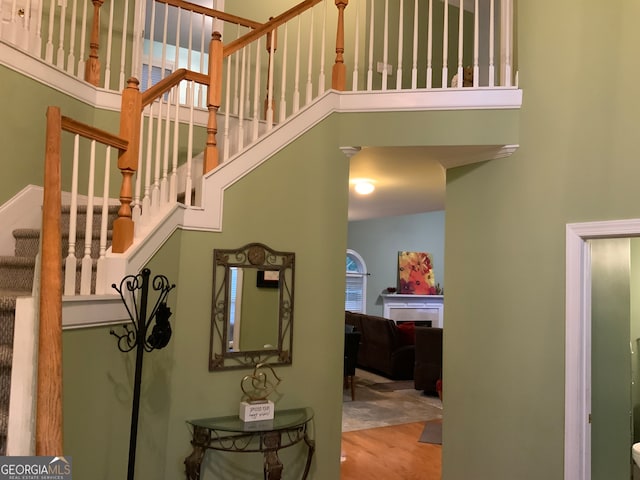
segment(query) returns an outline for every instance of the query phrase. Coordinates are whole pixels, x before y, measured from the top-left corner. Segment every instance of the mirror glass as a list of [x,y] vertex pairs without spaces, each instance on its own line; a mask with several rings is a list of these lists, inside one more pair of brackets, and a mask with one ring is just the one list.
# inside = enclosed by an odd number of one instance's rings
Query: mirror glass
[[291,364],[293,307],[294,253],[275,251],[262,244],[252,243],[238,249],[214,249],[213,296],[209,371],[237,368],[252,368],[259,363],[267,362],[273,365]]

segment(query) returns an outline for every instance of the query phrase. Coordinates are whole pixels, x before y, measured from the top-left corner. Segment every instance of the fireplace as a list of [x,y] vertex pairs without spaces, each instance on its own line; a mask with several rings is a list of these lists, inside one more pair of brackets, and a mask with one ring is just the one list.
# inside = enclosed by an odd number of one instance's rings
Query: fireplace
[[406,321],[425,322],[430,321],[432,326],[442,328],[443,326],[443,310],[444,308],[442,295],[421,295],[399,294],[382,294],[383,306],[383,317],[394,320],[396,323]]

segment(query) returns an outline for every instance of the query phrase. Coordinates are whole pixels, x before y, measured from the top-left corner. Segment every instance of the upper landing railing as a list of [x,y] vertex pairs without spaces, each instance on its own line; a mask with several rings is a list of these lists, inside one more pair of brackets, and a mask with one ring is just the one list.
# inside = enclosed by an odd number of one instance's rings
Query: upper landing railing
[[[297,68],[298,94],[311,83],[318,92],[330,87],[329,78],[325,78],[323,66],[334,62],[336,31],[344,31],[344,37],[336,39],[343,45],[347,90],[425,89],[451,87],[452,77],[468,66],[472,72],[468,77],[474,87],[513,86],[515,69],[513,45],[513,0],[319,0],[302,4],[319,4],[309,11],[298,10],[293,22],[279,24],[273,41],[274,90],[282,89],[282,74],[290,81],[284,97],[292,98],[296,91],[294,84]],[[265,22],[254,21],[180,0],[68,0],[64,2],[40,0],[13,0],[0,3],[0,39],[16,46],[54,66],[104,89],[122,92],[129,77],[134,76],[142,81],[142,90],[154,80],[180,68],[207,74],[209,42],[214,29],[219,31],[227,48],[239,48],[238,39],[251,31],[262,43],[262,56],[256,56],[255,44],[245,52],[245,77],[251,81],[257,58],[263,73],[268,70],[270,44],[265,35]],[[230,62],[234,71],[232,81],[236,84],[241,63],[239,59]],[[199,93],[200,106],[205,107],[203,95]],[[344,29],[336,24],[344,21]]]

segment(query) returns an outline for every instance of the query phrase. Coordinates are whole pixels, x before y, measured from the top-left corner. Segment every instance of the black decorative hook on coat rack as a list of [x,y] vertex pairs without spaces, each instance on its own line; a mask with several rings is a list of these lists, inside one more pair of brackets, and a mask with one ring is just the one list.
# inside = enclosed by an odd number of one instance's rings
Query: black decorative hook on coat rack
[[[119,286],[112,284],[112,286],[119,294],[132,321],[123,325],[124,333],[120,334],[111,329],[110,334],[118,338],[117,345],[120,351],[125,353],[137,348],[136,357],[129,451],[127,480],[134,480],[137,435],[141,387],[143,354],[158,349],[164,348],[170,340],[172,331],[169,321],[171,310],[166,304],[167,295],[176,285],[170,283],[165,275],[157,275],[153,278],[152,285],[154,291],[158,292],[156,301],[149,315],[147,317],[150,270],[146,268],[136,275],[130,275],[123,278]],[[155,319],[155,325],[150,326]],[[150,329],[151,333],[147,336]]]

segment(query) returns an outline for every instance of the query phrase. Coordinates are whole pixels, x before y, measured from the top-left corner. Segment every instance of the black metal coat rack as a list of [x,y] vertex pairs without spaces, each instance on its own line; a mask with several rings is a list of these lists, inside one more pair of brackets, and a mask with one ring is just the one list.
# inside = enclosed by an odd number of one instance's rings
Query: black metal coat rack
[[[137,438],[143,359],[144,353],[163,348],[168,344],[172,334],[169,318],[172,313],[165,303],[169,291],[175,288],[175,284],[170,284],[167,278],[163,275],[157,275],[153,278],[152,285],[154,291],[158,292],[157,298],[149,316],[147,316],[150,270],[146,268],[136,275],[129,275],[122,279],[119,286],[112,284],[113,288],[119,293],[132,322],[123,325],[124,333],[118,334],[113,330],[109,333],[118,338],[117,346],[121,352],[129,352],[136,348],[136,358],[130,436],[127,480],[134,480]],[[155,325],[151,328],[151,324],[155,319]],[[150,327],[152,332],[147,336]]]

